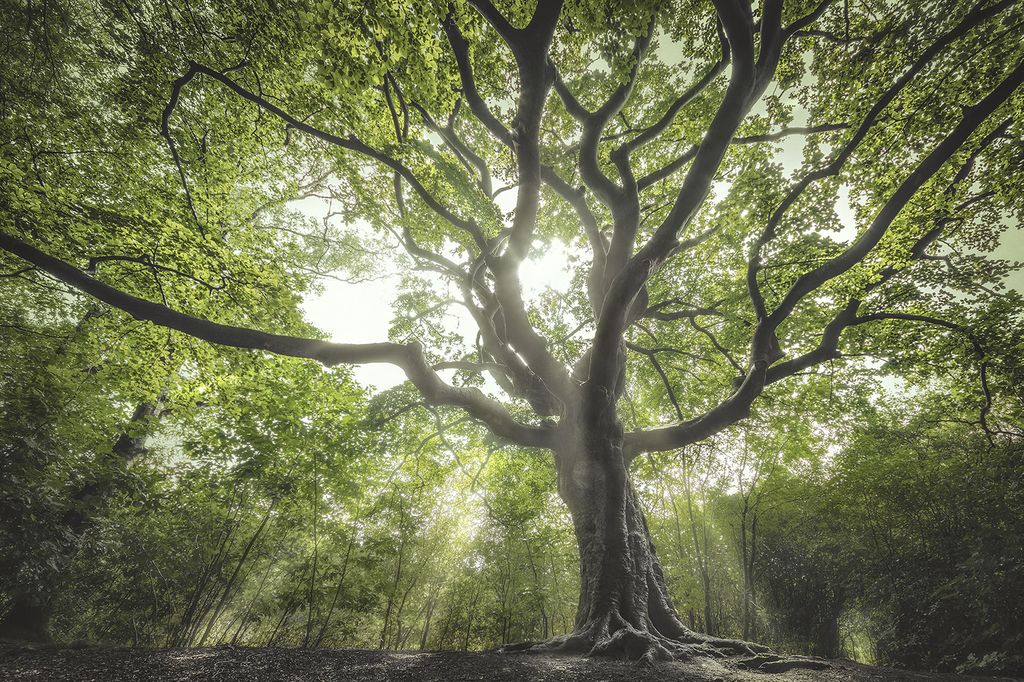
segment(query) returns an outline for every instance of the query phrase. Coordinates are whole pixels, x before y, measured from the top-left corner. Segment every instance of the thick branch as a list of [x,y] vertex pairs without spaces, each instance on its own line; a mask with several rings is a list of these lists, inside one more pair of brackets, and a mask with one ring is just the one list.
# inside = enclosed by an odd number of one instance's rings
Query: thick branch
[[[841,357],[838,347],[841,333],[848,327],[857,323],[857,313],[861,304],[859,299],[851,299],[846,306],[826,325],[818,346],[810,351],[785,362],[774,365],[767,372],[766,384],[771,384],[825,361]],[[967,180],[980,154],[996,140],[1003,136],[1012,122],[1012,118],[1007,118],[981,141],[978,146],[960,167],[944,193],[949,197],[953,197],[961,184]],[[945,213],[936,219],[935,224],[916,241],[909,251],[911,262],[931,259],[926,250],[941,236],[944,229],[952,220],[951,214]],[[880,288],[900,272],[900,268],[890,265],[882,268],[877,272],[878,277],[865,287],[865,295]],[[971,198],[957,206],[954,212],[970,205],[976,200]]]
[[514,29],[487,0],[473,3],[509,44],[516,59],[520,81],[520,92],[512,131],[507,131],[491,114],[476,91],[468,58],[468,46],[449,15],[444,27],[456,56],[465,94],[472,110],[498,138],[511,146],[515,155],[518,176],[516,208],[504,253],[499,258],[486,251],[484,260],[494,277],[494,294],[499,304],[508,340],[552,394],[565,400],[572,391],[568,372],[552,355],[530,321],[522,297],[518,275],[519,264],[527,257],[534,232],[539,205],[542,176],[539,143],[539,128],[549,87],[547,68],[547,55],[561,6],[560,0],[539,3],[532,20],[525,29]]
[[507,146],[512,147],[512,134],[493,114],[481,96],[476,86],[469,55],[469,45],[456,24],[451,14],[442,25],[454,54],[462,85],[462,93],[475,117],[500,141]]
[[609,289],[595,335],[593,357],[602,360],[591,364],[590,380],[597,385],[609,388],[613,386],[619,373],[616,351],[628,322],[628,312],[635,297],[653,272],[671,253],[678,244],[678,232],[695,214],[710,190],[710,186],[732,138],[754,99],[755,72],[752,24],[748,5],[734,0],[718,0],[715,5],[730,44],[734,62],[728,89],[697,152],[671,211],[652,237],[616,276]]
[[616,88],[601,107],[591,113],[581,105],[560,77],[554,66],[550,66],[554,79],[554,86],[570,113],[582,122],[583,130],[580,145],[578,165],[582,179],[600,201],[611,210],[613,221],[612,237],[605,255],[602,241],[595,250],[594,270],[590,279],[592,304],[595,314],[599,313],[604,292],[627,259],[632,250],[639,225],[639,194],[629,159],[629,147],[624,143],[611,153],[611,158],[617,169],[621,180],[621,187],[604,173],[599,163],[599,149],[607,123],[622,110],[632,93],[640,70],[642,60],[650,45],[656,21],[652,18],[648,23],[646,32],[635,40],[632,51],[633,64],[624,82]]
[[[631,458],[640,452],[677,448],[704,438],[748,416],[751,404],[766,386],[811,366],[838,356],[838,340],[843,330],[853,324],[878,318],[871,316],[855,318],[860,302],[853,299],[828,325],[818,347],[810,352],[769,369],[771,354],[769,346],[776,327],[790,313],[801,298],[828,280],[841,274],[865,257],[884,234],[901,209],[924,183],[955,153],[990,115],[1011,97],[1024,81],[1023,61],[988,95],[977,104],[966,109],[960,122],[914,170],[888,201],[865,233],[844,252],[796,281],[778,308],[757,326],[751,346],[751,368],[738,389],[721,404],[699,417],[674,426],[626,434],[624,448]],[[934,229],[921,238],[912,253],[923,253],[923,249],[936,238]],[[976,151],[958,172],[954,184],[964,179],[976,155]],[[998,136],[1009,122],[1005,121],[982,141],[984,146]],[[987,401],[982,414],[983,427],[989,406],[987,379],[983,371],[982,378]],[[887,270],[881,273],[885,280],[896,272]],[[913,319],[898,313],[882,313],[878,315],[901,315],[900,319]]]
[[418,343],[339,344],[316,339],[274,334],[251,329],[220,324],[187,315],[131,295],[94,279],[75,267],[51,256],[8,234],[0,233],[0,248],[20,257],[61,281],[140,320],[145,320],[218,345],[266,351],[281,355],[315,360],[327,366],[342,364],[387,363],[400,367],[429,403],[457,406],[483,422],[497,435],[522,445],[547,447],[550,440],[547,430],[518,423],[498,402],[487,397],[476,389],[454,387],[443,382],[429,365]]
[[880,211],[872,223],[858,239],[840,254],[817,268],[800,276],[791,287],[779,305],[767,318],[768,324],[773,330],[790,314],[802,298],[826,282],[842,274],[864,259],[885,234],[901,210],[914,195],[962,146],[990,115],[1007,101],[1024,81],[1024,62],[1021,62],[992,92],[974,106],[965,109],[962,119],[955,127],[917,166],[893,194]]
[[522,31],[513,26],[497,8],[488,0],[470,0],[470,4],[479,12],[496,31],[510,46],[518,41]]
[[773,239],[785,214],[811,184],[819,180],[837,175],[877,121],[881,113],[916,75],[926,68],[941,51],[982,23],[1013,4],[1017,0],[1004,0],[984,9],[984,2],[977,4],[956,26],[932,43],[874,104],[854,134],[830,163],[802,178],[790,191],[773,213],[761,234],[751,247],[747,272],[748,292],[759,320],[767,316],[766,306],[756,277],[761,267],[760,254],[763,247]]
[[[636,39],[631,53],[633,64],[624,82],[616,88],[601,107],[592,112],[583,107],[561,78],[555,66],[551,66],[554,88],[570,113],[583,124],[583,132],[580,144],[579,165],[582,178],[602,202],[614,211],[625,188],[621,188],[601,171],[598,152],[604,129],[608,122],[622,110],[633,91],[640,69],[641,63],[653,36],[655,22],[652,18],[645,33]],[[631,175],[627,168],[619,167],[627,175]],[[628,147],[623,146],[623,154],[628,155]]]
[[[442,25],[455,56],[462,86],[462,93],[468,104],[471,112],[497,140],[511,149],[515,148],[512,132],[500,121],[495,117],[477,89],[469,56],[469,45],[455,23],[453,17],[449,16]],[[557,174],[554,168],[546,164],[541,166],[541,179],[570,204],[579,216],[588,238],[595,250],[595,254],[599,253],[597,246],[600,240],[596,219],[590,210],[583,195]]]
[[479,248],[485,248],[486,242],[481,229],[475,222],[458,216],[438,201],[422,184],[409,168],[395,159],[364,143],[353,135],[342,137],[319,129],[297,119],[259,95],[248,90],[224,74],[198,63],[192,64],[194,70],[218,81],[243,98],[278,117],[292,127],[320,140],[341,148],[356,152],[373,159],[393,170],[406,180],[429,208],[453,226],[468,233]]

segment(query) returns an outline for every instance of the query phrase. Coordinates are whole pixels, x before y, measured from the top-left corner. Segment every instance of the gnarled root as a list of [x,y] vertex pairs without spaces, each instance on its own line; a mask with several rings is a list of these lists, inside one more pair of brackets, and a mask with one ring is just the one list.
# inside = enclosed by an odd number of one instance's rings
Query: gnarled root
[[721,653],[726,656],[738,656],[738,655],[755,657],[761,654],[771,654],[771,649],[766,646],[752,642],[732,639],[714,637],[694,632],[692,632],[679,638],[683,643],[703,645]]
[[778,673],[796,669],[821,670],[829,669],[834,667],[825,660],[801,656],[789,656],[785,657],[772,654],[762,653],[752,658],[739,661],[738,666],[745,669],[769,673]]
[[769,664],[766,658],[763,662],[760,657],[769,657],[776,661],[786,660],[768,653],[770,649],[758,644],[736,640],[717,638],[690,632],[678,638],[667,637],[659,633],[652,627],[648,629],[637,628],[618,615],[612,615],[570,633],[541,642],[526,642],[508,645],[497,650],[502,653],[549,653],[607,657],[649,663],[674,660],[687,661],[702,657],[722,659],[739,656],[747,656],[752,669],[762,670],[761,665]]

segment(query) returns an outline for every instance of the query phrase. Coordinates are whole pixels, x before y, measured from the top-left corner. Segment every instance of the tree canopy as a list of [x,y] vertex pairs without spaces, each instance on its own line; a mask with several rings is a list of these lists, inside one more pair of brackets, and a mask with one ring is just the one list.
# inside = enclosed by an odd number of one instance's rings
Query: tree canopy
[[[829,490],[842,514],[864,521],[887,468],[925,499],[950,482],[937,462],[915,479],[899,433],[921,433],[923,457],[975,472],[964,453],[978,448],[1012,470],[1021,438],[1022,293],[1009,283],[1019,264],[1003,257],[1021,219],[1024,52],[1017,34],[1024,11],[1016,0],[934,1],[900,5],[871,1],[432,2],[118,1],[23,3],[7,0],[0,72],[0,230],[6,459],[12,572],[20,586],[50,584],[91,533],[123,533],[134,521],[114,510],[110,529],[91,528],[125,489],[112,483],[162,434],[180,450],[137,486],[209,510],[195,522],[224,522],[222,548],[173,557],[204,577],[184,605],[160,604],[178,616],[164,643],[208,643],[232,617],[238,639],[253,620],[235,601],[272,535],[312,517],[312,561],[298,561],[271,642],[305,603],[305,645],[327,638],[338,597],[314,597],[322,570],[344,582],[351,550],[370,563],[369,514],[400,546],[378,636],[381,647],[409,645],[401,621],[410,555],[428,557],[456,521],[441,511],[453,480],[486,510],[492,539],[530,532],[515,561],[502,541],[474,548],[488,567],[529,565],[545,648],[650,658],[689,657],[716,649],[773,665],[747,640],[769,632],[754,595],[768,595],[779,636],[836,655],[840,617],[855,592],[872,608],[911,611],[898,594],[856,586],[851,570],[884,572],[853,549],[842,565],[826,562],[828,529],[802,526],[814,513],[777,491]],[[302,303],[334,278],[365,279],[383,271],[401,273],[390,333],[372,344],[333,341],[304,317]],[[739,518],[739,628],[715,627],[727,617],[714,603],[714,516]],[[567,291],[524,289],[523,266],[554,250],[566,254]],[[972,640],[947,662],[907,640],[889,642],[891,657],[946,666],[1010,650]],[[371,398],[351,380],[348,365],[395,364],[409,382]],[[971,574],[997,554],[981,517],[956,526],[980,543]],[[496,643],[527,633],[514,622],[510,568]],[[694,565],[693,602],[681,599],[672,563]],[[563,559],[578,550],[581,596],[573,616],[573,597]],[[145,532],[178,536],[185,519],[158,516]],[[336,555],[320,564],[320,523],[327,523]],[[423,647],[440,593],[422,599]],[[539,566],[534,550],[547,542],[563,563]],[[998,509],[1013,509],[994,484],[978,483]],[[662,531],[675,536],[676,556],[655,552]],[[936,536],[919,529],[920,557],[935,552]],[[800,589],[815,595],[815,613],[798,614]],[[249,543],[241,541],[243,510],[256,510]],[[801,561],[821,571],[795,586]],[[26,494],[31,485],[54,486],[53,495]],[[979,621],[999,609],[982,599]],[[15,605],[27,589],[5,587]]]

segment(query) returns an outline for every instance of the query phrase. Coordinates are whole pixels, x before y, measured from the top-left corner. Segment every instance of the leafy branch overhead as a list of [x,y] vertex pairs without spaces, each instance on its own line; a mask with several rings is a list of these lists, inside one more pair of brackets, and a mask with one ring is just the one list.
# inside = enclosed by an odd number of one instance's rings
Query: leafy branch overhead
[[[99,51],[105,67],[137,77],[184,62],[184,69],[158,88],[171,96],[159,106],[158,92],[143,92],[131,106],[150,118],[159,109],[157,138],[145,122],[136,133],[157,173],[171,159],[183,205],[169,213],[216,251],[240,252],[246,223],[226,209],[227,193],[279,182],[272,167],[245,169],[251,176],[211,166],[218,153],[229,163],[232,145],[261,145],[265,158],[322,169],[320,187],[395,240],[417,266],[448,282],[478,328],[476,349],[462,357],[440,358],[417,342],[344,345],[207,321],[193,306],[151,302],[96,278],[95,262],[119,257],[164,274],[179,274],[173,255],[98,254],[78,236],[57,252],[90,260],[87,273],[31,244],[50,229],[76,230],[61,193],[42,181],[8,205],[1,247],[66,283],[133,315],[215,343],[309,357],[327,364],[381,362],[398,365],[431,404],[460,406],[503,438],[526,445],[556,448],[557,428],[523,417],[522,402],[540,417],[563,417],[596,394],[613,405],[629,386],[631,352],[649,360],[664,384],[666,417],[623,434],[624,456],[691,444],[745,417],[767,386],[839,357],[843,330],[876,319],[926,319],[917,302],[891,299],[887,290],[935,265],[934,244],[970,240],[969,214],[983,208],[1019,213],[1006,178],[1015,159],[1004,152],[1019,139],[1013,115],[1024,70],[1010,26],[1021,11],[1014,1],[958,3],[943,17],[889,11],[850,18],[840,3],[765,2],[755,15],[745,3],[717,0],[712,7],[663,2],[614,7],[602,4],[542,2],[535,8],[475,2],[410,8],[403,3],[381,4],[372,14],[355,5],[311,6],[289,17],[267,11],[257,26],[233,14],[196,19],[197,25],[237,39],[186,46],[129,64]],[[519,267],[552,239],[562,240],[588,264],[578,295],[591,320],[578,319],[592,339],[563,350],[523,297]],[[639,340],[671,338],[671,352],[692,353],[708,344],[718,359],[701,381],[719,384],[717,398],[685,413],[674,394],[687,391]],[[856,235],[844,243],[826,236],[835,223],[813,219],[833,212],[839,186],[855,201]],[[777,165],[777,143],[806,137],[803,163],[788,182]],[[504,399],[441,379],[435,366],[491,378]],[[118,212],[117,199],[95,188],[97,211]],[[249,132],[216,129],[225,115],[244,119]],[[317,36],[307,48],[283,49],[304,30]],[[937,109],[941,94],[956,87],[958,108]],[[680,298],[693,302],[693,313],[672,310]],[[791,124],[801,110],[807,124]]]
[[[473,495],[493,454],[503,479],[531,478],[536,497],[568,510],[580,565],[575,617],[530,648],[656,660],[735,655],[743,667],[768,671],[825,664],[774,656],[757,643],[721,638],[714,622],[708,537],[698,540],[691,465],[718,440],[737,459],[745,640],[755,636],[761,482],[784,483],[783,457],[748,466],[748,444],[794,453],[818,437],[821,452],[839,452],[849,422],[879,416],[891,381],[934,395],[948,387],[965,443],[981,440],[993,453],[1019,442],[1019,368],[1024,301],[1013,282],[1021,266],[1002,258],[1022,216],[1023,8],[1020,1],[746,0],[509,0],[197,3],[168,0],[152,6],[105,2],[32,3],[11,14],[0,109],[0,278],[39,310],[7,305],[13,334],[53,334],[97,318],[139,357],[139,419],[126,436],[143,439],[157,411],[202,410],[217,381],[255,397],[268,414],[212,439],[268,460],[264,432],[313,433],[339,413],[316,387],[349,375],[272,355],[313,360],[326,367],[379,363],[400,368],[408,382],[377,397],[384,409],[361,435],[394,436],[399,465],[373,488],[396,514],[400,549],[379,643],[404,642],[392,629],[408,535],[415,530],[420,487],[407,500],[393,476],[436,449],[460,471]],[[646,516],[651,481],[668,477],[684,487],[706,601],[703,633],[681,619]],[[360,311],[382,302],[316,295],[329,280],[398,282],[389,331],[371,344],[331,342],[304,317],[312,304],[360,334]],[[297,435],[294,464],[311,479],[314,523],[304,642],[317,641],[314,612],[324,464],[347,465],[327,451],[358,450],[355,433],[332,435],[305,458]],[[240,567],[213,598],[200,588],[172,642],[205,641],[228,604]],[[211,372],[214,345],[242,349],[246,364],[284,363],[304,377],[272,391],[245,365]],[[252,538],[260,538],[287,492],[272,490]],[[494,520],[512,529],[529,515],[485,501]],[[350,555],[362,511],[346,509]],[[231,405],[221,413],[235,422],[253,406]],[[832,410],[837,389],[855,411]],[[86,357],[121,357],[122,351],[94,348]]]

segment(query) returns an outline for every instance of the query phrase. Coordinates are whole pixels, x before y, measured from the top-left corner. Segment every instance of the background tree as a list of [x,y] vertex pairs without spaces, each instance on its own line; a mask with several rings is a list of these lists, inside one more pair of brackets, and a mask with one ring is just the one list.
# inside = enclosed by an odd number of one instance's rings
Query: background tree
[[[52,277],[129,315],[212,343],[340,364],[383,362],[399,366],[429,407],[461,410],[504,442],[552,451],[560,496],[570,511],[580,557],[580,599],[573,629],[544,647],[651,659],[722,651],[750,653],[758,646],[696,634],[678,618],[629,471],[638,454],[679,450],[728,429],[766,401],[780,400],[816,381],[796,376],[843,357],[840,347],[903,346],[907,328],[926,326],[979,373],[978,421],[990,440],[1016,438],[992,402],[990,352],[1007,338],[977,323],[994,305],[1000,329],[1019,316],[1019,298],[997,290],[1010,266],[978,256],[994,247],[1005,220],[1019,216],[1021,46],[1014,33],[1022,11],[1016,2],[938,3],[909,7],[766,1],[755,8],[740,2],[493,4],[475,0],[457,5],[337,4],[282,8],[250,2],[197,12],[189,5],[146,9],[94,3],[18,8],[9,15],[4,107],[3,224],[0,245],[32,279]],[[304,232],[301,219],[274,207],[310,191],[329,191],[346,219],[363,219],[406,251],[409,265],[430,274],[439,287],[408,277],[407,318],[394,325],[391,342],[340,345],[317,338],[296,315],[297,294],[330,262],[366,268],[352,241]],[[556,240],[577,257],[576,289],[565,300],[538,306],[524,297],[518,272],[525,259]],[[458,305],[477,326],[475,345],[467,345],[437,322],[446,307]],[[802,162],[788,179],[777,146],[791,136],[806,136]],[[307,603],[316,595],[318,539],[305,574]],[[389,603],[413,588],[396,570]],[[385,618],[380,641],[401,641],[398,625]],[[846,202],[853,219],[847,233],[837,207]]]
[[[0,633],[47,639],[51,600],[60,576],[97,510],[102,510],[107,498],[125,484],[125,464],[145,453],[146,440],[159,411],[157,376],[175,365],[164,333],[121,329],[96,307],[64,306],[63,291],[18,279],[5,287],[3,341],[3,417],[0,497],[4,511],[0,534],[4,546],[11,549],[3,554],[3,589],[11,593],[11,603],[0,620]],[[137,351],[133,358],[117,352],[116,346],[126,337],[132,339]],[[140,361],[154,363],[145,369]]]

